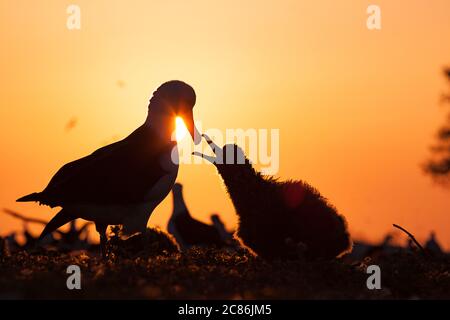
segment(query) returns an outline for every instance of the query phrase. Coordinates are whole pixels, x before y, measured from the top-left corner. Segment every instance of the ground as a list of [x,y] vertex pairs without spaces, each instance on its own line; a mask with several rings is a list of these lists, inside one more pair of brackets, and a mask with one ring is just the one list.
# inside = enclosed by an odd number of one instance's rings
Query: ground
[[[199,248],[195,248],[183,253],[172,252],[163,248],[155,255],[122,255],[112,252],[106,262],[95,252],[81,252],[61,253],[57,251],[42,250],[31,252],[21,251],[0,257],[0,299],[15,299],[19,298],[68,299],[74,298],[89,299],[101,298],[124,299],[323,299],[450,299],[450,259],[446,256],[431,258],[412,252],[401,252],[359,262],[349,262],[344,259],[329,261],[265,261],[242,249],[235,251]],[[67,277],[66,268],[73,264],[80,266],[82,275],[81,290],[68,290],[66,286]],[[381,290],[368,290],[366,284],[368,276],[366,269],[369,264],[378,264],[381,269]]]

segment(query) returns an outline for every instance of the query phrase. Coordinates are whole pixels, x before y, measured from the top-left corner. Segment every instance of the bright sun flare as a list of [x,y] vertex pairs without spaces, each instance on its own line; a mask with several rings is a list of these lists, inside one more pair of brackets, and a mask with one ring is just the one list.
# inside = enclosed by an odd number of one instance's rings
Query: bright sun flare
[[176,117],[176,137],[177,141],[179,141],[183,139],[186,135],[188,132],[188,131],[181,117]]

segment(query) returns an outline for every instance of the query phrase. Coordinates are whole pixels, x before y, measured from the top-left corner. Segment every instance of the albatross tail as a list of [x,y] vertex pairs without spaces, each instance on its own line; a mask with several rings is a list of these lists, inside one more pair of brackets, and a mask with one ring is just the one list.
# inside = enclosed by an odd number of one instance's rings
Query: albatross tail
[[16,200],[16,202],[26,202],[35,201],[39,201],[40,197],[40,193],[36,193],[36,192],[22,197]]

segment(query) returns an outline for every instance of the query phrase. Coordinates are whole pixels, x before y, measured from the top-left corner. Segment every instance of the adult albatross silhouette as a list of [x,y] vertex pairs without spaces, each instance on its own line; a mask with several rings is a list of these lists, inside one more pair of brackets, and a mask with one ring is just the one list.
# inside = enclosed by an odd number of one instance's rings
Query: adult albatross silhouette
[[170,191],[176,179],[178,168],[178,158],[177,143],[173,136],[176,116],[183,118],[187,128],[196,144],[201,143],[201,137],[195,127],[192,110],[196,100],[195,92],[192,87],[182,81],[174,80],[163,84],[154,92],[149,104],[146,122],[124,139],[101,148],[87,156],[64,165],[54,176],[43,192],[33,193],[18,199],[18,202],[34,201],[53,207],[59,206],[63,209],[48,223],[40,235],[40,239],[67,223],[77,218],[93,221],[99,233],[103,257],[106,255],[106,230],[109,225],[123,225],[124,234],[131,234],[144,231],[151,213]]

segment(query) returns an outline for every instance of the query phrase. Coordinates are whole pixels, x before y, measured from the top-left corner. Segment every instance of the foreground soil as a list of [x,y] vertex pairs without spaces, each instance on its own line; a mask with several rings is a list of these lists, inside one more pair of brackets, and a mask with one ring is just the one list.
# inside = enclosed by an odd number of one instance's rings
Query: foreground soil
[[[195,248],[185,253],[162,252],[157,255],[147,255],[126,257],[112,254],[107,261],[102,260],[97,253],[83,252],[60,253],[56,251],[27,252],[21,251],[0,257],[0,299],[206,299],[421,299],[450,299],[450,260],[448,256],[442,256],[438,258],[428,258],[416,253],[404,252],[353,262],[343,259],[332,261],[265,261],[244,250],[233,251]],[[366,282],[369,275],[366,271],[369,264],[378,264],[381,269],[381,290],[367,290]],[[78,265],[81,269],[81,290],[68,290],[66,284],[67,276],[66,270],[69,265]]]

